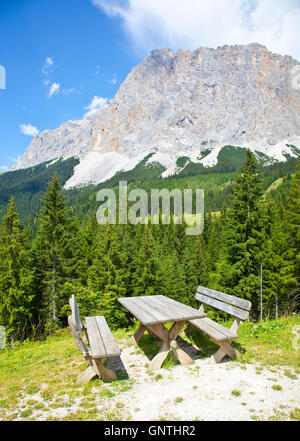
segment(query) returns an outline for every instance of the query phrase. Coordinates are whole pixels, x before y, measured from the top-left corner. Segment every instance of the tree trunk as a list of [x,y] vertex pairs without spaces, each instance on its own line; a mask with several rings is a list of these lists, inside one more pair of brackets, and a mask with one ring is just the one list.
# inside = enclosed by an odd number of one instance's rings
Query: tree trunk
[[51,288],[52,290],[52,308],[53,308],[52,312],[52,316],[54,323],[57,319],[56,312],[56,304],[55,300],[56,288],[56,256],[54,256],[52,264],[52,271],[53,269],[52,280]]

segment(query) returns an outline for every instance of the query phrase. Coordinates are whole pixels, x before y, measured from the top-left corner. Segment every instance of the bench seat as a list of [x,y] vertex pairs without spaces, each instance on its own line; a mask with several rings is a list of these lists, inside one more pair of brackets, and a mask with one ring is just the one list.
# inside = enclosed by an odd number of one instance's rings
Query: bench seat
[[249,318],[249,313],[251,309],[251,302],[245,299],[201,286],[199,286],[196,295],[196,299],[202,303],[200,309],[203,313],[206,305],[222,311],[233,316],[235,319],[230,329],[226,328],[220,324],[212,320],[207,317],[198,319],[189,320],[189,327],[184,331],[188,334],[193,328],[195,328],[203,332],[207,337],[215,342],[219,347],[218,351],[210,358],[218,363],[227,355],[231,358],[236,358],[236,352],[232,346],[232,341],[238,338],[237,332],[240,322]]
[[199,319],[189,320],[189,323],[206,334],[208,336],[212,338],[216,341],[223,341],[230,340],[238,338],[238,335],[234,332],[230,330],[208,318],[201,318]]
[[90,350],[92,358],[107,358],[121,355],[120,354],[120,350],[115,340],[109,327],[108,326],[104,316],[95,316],[91,317],[86,317],[85,322],[90,346]]
[[[85,321],[81,320],[77,302],[74,295],[69,299],[72,315],[68,317],[68,321],[71,333],[78,348],[89,364],[88,368],[78,376],[77,381],[78,383],[85,384],[98,374],[104,381],[113,381],[117,379],[116,375],[112,370],[105,366],[106,361],[110,358],[120,356],[120,350],[113,336],[104,316],[98,316],[86,317]],[[86,344],[82,336],[82,332],[85,334],[88,344]]]

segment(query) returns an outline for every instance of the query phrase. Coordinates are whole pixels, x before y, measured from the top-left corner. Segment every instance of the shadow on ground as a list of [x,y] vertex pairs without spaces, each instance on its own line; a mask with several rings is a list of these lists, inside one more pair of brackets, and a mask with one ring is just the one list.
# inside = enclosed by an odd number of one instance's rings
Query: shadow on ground
[[[202,333],[195,331],[193,331],[186,336],[185,333],[177,337],[177,342],[181,349],[187,353],[194,361],[201,359],[208,359],[218,350],[219,346],[210,340]],[[132,347],[140,351],[151,361],[154,356],[159,352],[162,342],[146,332],[139,341],[137,345],[133,345]],[[119,380],[128,379],[129,377],[128,373],[124,364],[120,357],[112,357],[107,362],[107,367],[113,370],[116,374]],[[167,368],[181,364],[180,363],[171,351],[161,367],[163,368]],[[245,349],[239,344],[234,342],[233,345],[235,349],[241,353],[245,353]],[[229,357],[224,357],[221,363],[232,361]]]
[[116,357],[112,357],[107,361],[106,366],[110,369],[117,375],[119,381],[120,380],[129,379],[129,376],[125,366],[120,356]]

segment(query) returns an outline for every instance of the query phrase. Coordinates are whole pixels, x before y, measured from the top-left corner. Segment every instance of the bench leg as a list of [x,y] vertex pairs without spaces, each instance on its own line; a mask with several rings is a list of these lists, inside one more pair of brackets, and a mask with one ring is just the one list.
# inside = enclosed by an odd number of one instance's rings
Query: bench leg
[[77,377],[77,383],[80,384],[87,384],[90,380],[96,376],[97,376],[97,374],[91,365],[88,368]]
[[137,344],[140,339],[144,333],[146,329],[146,328],[141,322],[140,325],[138,329],[133,336],[129,339],[128,344],[128,345]]
[[106,362],[107,358],[102,359],[96,358],[97,359],[92,359],[93,368],[96,373],[106,382],[114,381],[118,379],[116,375],[113,371],[103,365]]
[[115,373],[104,365],[107,359],[108,358],[98,359],[94,359],[88,358],[87,362],[91,365],[88,368],[77,377],[77,383],[80,384],[86,384],[96,376],[98,376],[102,378],[105,382],[108,382],[117,380],[117,377]]
[[231,344],[232,340],[228,340],[230,341],[215,342],[221,347],[216,351],[216,353],[212,355],[211,360],[217,363],[218,363],[227,355],[231,358],[233,359],[236,358],[236,353],[234,349],[232,348]]

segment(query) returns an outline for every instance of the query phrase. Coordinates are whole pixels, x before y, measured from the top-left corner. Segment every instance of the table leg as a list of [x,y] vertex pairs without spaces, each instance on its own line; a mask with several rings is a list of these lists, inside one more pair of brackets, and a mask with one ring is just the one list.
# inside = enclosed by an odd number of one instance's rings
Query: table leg
[[163,324],[157,324],[155,325],[147,326],[147,330],[148,330],[157,337],[163,341],[162,345],[159,352],[154,356],[149,365],[148,368],[149,371],[152,371],[160,369],[170,350],[169,337],[169,331],[165,328]]
[[141,322],[140,325],[138,329],[133,336],[129,339],[128,344],[128,345],[137,344],[140,339],[144,333],[146,329],[146,328]]
[[160,351],[154,357],[151,361],[147,369],[151,371],[155,370],[160,369],[171,349],[175,356],[179,361],[181,365],[185,366],[193,363],[192,358],[179,347],[176,338],[186,322],[187,321],[181,321],[179,322],[175,322],[170,331],[165,328],[163,324],[148,326],[146,327],[151,331],[159,338],[163,341]]
[[148,367],[148,371],[152,371],[160,369],[167,356],[170,351],[170,347],[168,342],[164,341],[163,342],[159,352],[153,358],[150,363]]
[[176,340],[176,338],[182,329],[186,322],[187,321],[178,321],[180,322],[175,322],[170,331],[170,346],[174,355],[179,361],[182,366],[185,366],[193,363],[193,361],[191,357],[184,351],[180,348]]

